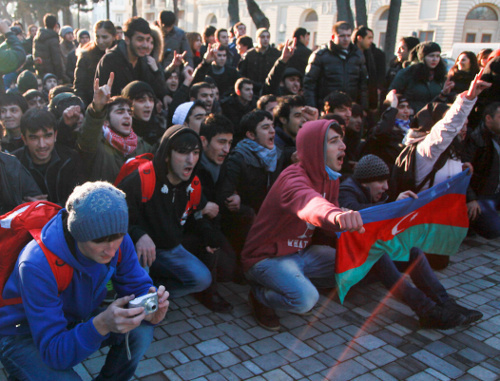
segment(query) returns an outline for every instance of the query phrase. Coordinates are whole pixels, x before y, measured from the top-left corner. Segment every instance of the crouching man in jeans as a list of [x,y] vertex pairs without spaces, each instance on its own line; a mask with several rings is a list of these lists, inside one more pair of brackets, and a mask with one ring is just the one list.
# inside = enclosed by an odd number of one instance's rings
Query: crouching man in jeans
[[340,126],[333,120],[321,120],[306,123],[299,130],[296,140],[299,162],[290,166],[282,172],[269,192],[248,235],[242,254],[242,264],[252,287],[249,298],[253,313],[259,325],[270,330],[279,330],[281,324],[273,309],[279,309],[299,314],[303,314],[312,309],[318,300],[319,294],[315,286],[331,287],[335,285],[334,269],[336,250],[329,246],[311,245],[311,239],[316,227],[332,234],[332,244],[334,239],[334,232],[342,230],[364,232],[363,223],[359,212],[353,211],[344,212],[338,206],[339,178],[346,147],[342,140],[343,133]]
[[[11,378],[22,380],[81,380],[72,368],[103,346],[110,346],[106,361],[96,380],[127,380],[133,377],[136,367],[152,341],[154,325],[163,320],[168,307],[168,294],[163,286],[155,289],[149,276],[139,264],[133,243],[127,234],[128,224],[128,211],[124,193],[105,182],[89,182],[75,188],[66,204],[66,209],[61,210],[42,230],[41,239],[46,247],[74,270],[68,287],[58,295],[58,285],[44,253],[35,241],[31,241],[20,255],[13,271],[6,284],[3,294],[4,298],[22,297],[22,303],[0,308],[0,359]],[[127,303],[136,297],[156,291],[158,295],[158,309],[153,313],[146,315],[143,307],[127,308]],[[106,284],[110,278],[120,298],[104,309],[98,307],[106,296]],[[124,333],[129,333],[128,343],[132,359],[127,359],[127,343]]]

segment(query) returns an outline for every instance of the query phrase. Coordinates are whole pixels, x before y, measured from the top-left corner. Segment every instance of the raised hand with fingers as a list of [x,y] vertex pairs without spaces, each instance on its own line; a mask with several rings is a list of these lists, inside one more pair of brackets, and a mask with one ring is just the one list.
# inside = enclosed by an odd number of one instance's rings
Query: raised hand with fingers
[[492,86],[492,83],[487,82],[480,79],[484,71],[484,67],[475,77],[473,81],[471,83],[468,91],[465,97],[470,100],[474,99],[478,96],[486,89]]
[[95,111],[99,112],[103,110],[111,97],[111,91],[114,79],[114,73],[111,71],[107,84],[103,85],[104,86],[99,87],[99,80],[97,77],[94,82],[94,88],[93,107]]
[[287,40],[283,48],[280,60],[286,64],[293,55],[296,49],[296,46],[297,40],[295,37],[291,43],[287,38]]

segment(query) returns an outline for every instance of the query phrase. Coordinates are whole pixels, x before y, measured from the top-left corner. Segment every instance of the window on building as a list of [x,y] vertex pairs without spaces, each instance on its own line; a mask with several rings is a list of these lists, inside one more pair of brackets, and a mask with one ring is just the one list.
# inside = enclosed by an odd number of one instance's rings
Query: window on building
[[318,20],[318,16],[316,12],[314,11],[310,11],[306,16],[304,21],[307,22],[317,22]]
[[420,31],[418,37],[421,42],[429,41],[433,41],[434,33],[434,31]]
[[212,26],[217,27],[217,17],[214,15],[213,15],[208,19],[210,20],[208,24]]
[[121,25],[123,21],[123,15],[121,14],[116,14],[115,17],[116,23],[117,25]]
[[440,0],[421,0],[420,3],[420,10],[419,17],[421,20],[436,19],[438,18],[438,13],[440,2]]
[[389,17],[389,8],[388,8],[380,15],[379,20],[380,21],[387,21]]
[[467,33],[466,36],[466,41],[464,42],[470,43],[474,43],[476,38],[476,34],[474,33]]
[[496,12],[491,8],[487,6],[478,6],[470,11],[467,15],[466,19],[469,20],[479,20],[496,21],[498,20],[498,16]]
[[481,41],[483,43],[491,43],[492,35],[490,34],[482,34]]

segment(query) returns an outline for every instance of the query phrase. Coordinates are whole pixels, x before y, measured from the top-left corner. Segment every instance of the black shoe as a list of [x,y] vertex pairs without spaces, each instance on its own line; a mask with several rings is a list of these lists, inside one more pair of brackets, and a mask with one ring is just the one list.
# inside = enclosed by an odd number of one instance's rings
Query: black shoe
[[259,325],[267,330],[276,331],[280,330],[280,323],[279,318],[274,311],[274,310],[264,305],[257,300],[251,291],[250,291],[248,300],[253,313],[254,317]]
[[457,312],[463,315],[466,319],[463,325],[468,325],[472,323],[481,319],[483,315],[480,311],[474,310],[469,309],[458,304],[455,300],[451,298],[440,306],[447,309],[453,311]]
[[466,320],[465,316],[458,312],[435,305],[432,309],[423,316],[419,317],[419,321],[421,328],[438,329],[445,330],[453,328],[464,324]]
[[224,313],[228,313],[232,310],[233,306],[228,302],[221,297],[217,292],[205,291],[196,295],[196,297],[200,302],[202,304],[209,309],[215,312]]

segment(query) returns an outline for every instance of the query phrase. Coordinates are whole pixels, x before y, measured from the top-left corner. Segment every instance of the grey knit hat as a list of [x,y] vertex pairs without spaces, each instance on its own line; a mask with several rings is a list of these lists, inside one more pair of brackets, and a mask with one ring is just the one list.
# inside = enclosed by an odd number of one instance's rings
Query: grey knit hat
[[73,33],[73,29],[70,25],[66,25],[61,28],[59,33],[60,37],[64,38],[64,36],[68,33]]
[[124,193],[109,183],[98,181],[96,182],[87,182],[81,186],[77,186],[69,197],[66,204],[66,209],[68,213],[68,230],[77,242],[85,242],[115,234],[121,233],[126,234],[128,230],[128,209]]
[[361,183],[369,183],[375,181],[380,181],[389,179],[390,175],[389,168],[383,160],[377,156],[370,154],[361,158],[354,169],[353,178]]
[[172,119],[172,123],[175,125],[179,124],[180,125],[184,124],[184,123],[189,112],[194,104],[194,102],[190,101],[191,102],[187,102],[183,103],[177,107],[175,111]]

